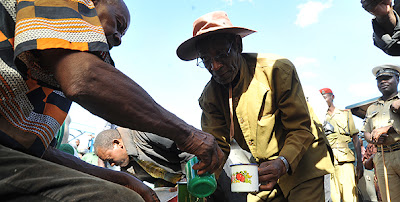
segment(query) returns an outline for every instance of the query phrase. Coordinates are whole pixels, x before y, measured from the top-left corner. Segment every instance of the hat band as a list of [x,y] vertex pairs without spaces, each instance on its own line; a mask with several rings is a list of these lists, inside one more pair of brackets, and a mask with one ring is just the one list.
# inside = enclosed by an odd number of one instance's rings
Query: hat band
[[399,76],[399,72],[395,70],[386,68],[384,69],[379,70],[376,74],[376,77],[383,76],[381,75],[387,74],[391,74],[397,76]]

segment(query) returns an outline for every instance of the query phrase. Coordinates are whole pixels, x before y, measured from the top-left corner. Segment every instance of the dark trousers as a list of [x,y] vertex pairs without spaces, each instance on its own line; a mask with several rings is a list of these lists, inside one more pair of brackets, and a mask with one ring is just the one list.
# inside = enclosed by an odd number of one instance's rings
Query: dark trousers
[[1,201],[41,201],[39,202],[48,201],[143,201],[139,194],[129,189],[117,184],[106,181],[101,179],[39,158],[13,150],[4,146],[0,145],[0,195]]

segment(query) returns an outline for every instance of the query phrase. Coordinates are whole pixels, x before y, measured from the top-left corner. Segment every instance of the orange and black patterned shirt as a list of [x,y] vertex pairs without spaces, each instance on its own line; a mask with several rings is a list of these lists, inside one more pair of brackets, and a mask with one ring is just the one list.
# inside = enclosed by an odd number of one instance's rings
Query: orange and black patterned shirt
[[64,121],[72,102],[64,96],[57,81],[51,73],[40,67],[36,50],[52,49],[57,48],[90,52],[101,58],[106,62],[113,65],[110,55],[105,35],[92,0],[0,0],[0,94],[1,98],[0,105],[0,120],[14,127],[8,127],[1,123],[0,130],[0,144],[26,153],[40,157],[53,140],[55,135]]

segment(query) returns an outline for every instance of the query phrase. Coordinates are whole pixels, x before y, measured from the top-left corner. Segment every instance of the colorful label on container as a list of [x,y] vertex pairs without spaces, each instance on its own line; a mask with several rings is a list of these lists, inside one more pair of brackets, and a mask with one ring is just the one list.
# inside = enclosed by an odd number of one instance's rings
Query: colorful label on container
[[231,179],[231,183],[247,183],[251,184],[251,180],[252,176],[245,170],[243,171],[239,171],[232,174]]

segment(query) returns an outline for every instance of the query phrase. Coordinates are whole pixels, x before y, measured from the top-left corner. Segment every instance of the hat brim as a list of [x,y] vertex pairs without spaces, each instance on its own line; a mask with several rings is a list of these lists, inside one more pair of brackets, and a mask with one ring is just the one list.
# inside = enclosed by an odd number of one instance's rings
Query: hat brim
[[375,77],[378,78],[384,76],[396,76],[396,74],[392,73],[391,73],[385,72],[387,73],[382,73]]
[[[392,65],[386,64],[385,65],[381,65],[377,66],[372,69],[372,72],[375,77],[377,77],[376,73],[382,68],[394,69],[397,70],[400,74],[400,67],[396,65]],[[377,76],[383,76],[385,74],[380,74],[380,75]]]
[[246,36],[255,32],[257,32],[256,31],[245,28],[239,27],[231,27],[227,28],[219,29],[216,30],[207,32],[193,37],[189,39],[184,42],[178,47],[176,52],[178,56],[181,60],[188,61],[196,59],[198,56],[197,51],[195,46],[197,41],[206,37],[213,34],[220,33],[229,33],[236,34],[242,37],[242,38]]

